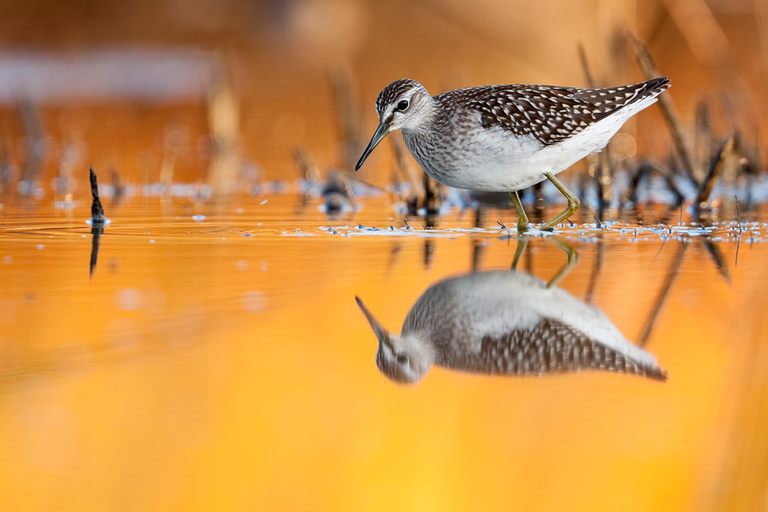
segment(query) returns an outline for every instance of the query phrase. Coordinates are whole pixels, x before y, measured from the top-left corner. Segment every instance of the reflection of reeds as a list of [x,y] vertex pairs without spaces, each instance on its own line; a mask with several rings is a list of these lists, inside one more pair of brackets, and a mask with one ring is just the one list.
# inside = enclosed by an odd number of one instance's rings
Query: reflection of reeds
[[718,247],[716,243],[709,239],[704,238],[702,241],[716,268],[725,281],[730,285],[731,281],[731,278],[727,263],[721,249]]
[[681,242],[670,266],[666,273],[663,283],[654,301],[653,306],[645,323],[642,332],[638,338],[637,342],[639,346],[644,347],[648,342],[658,317],[666,301],[673,284],[675,281],[682,264],[688,243]]
[[[648,342],[658,317],[661,312],[679,272],[683,262],[685,253],[688,245],[693,242],[681,241],[677,252],[665,275],[663,283],[653,303],[651,310],[645,323],[642,331],[637,341],[640,346],[645,346]],[[731,278],[727,263],[721,250],[711,239],[702,239],[705,249],[710,256],[718,272],[729,285],[731,282]]]

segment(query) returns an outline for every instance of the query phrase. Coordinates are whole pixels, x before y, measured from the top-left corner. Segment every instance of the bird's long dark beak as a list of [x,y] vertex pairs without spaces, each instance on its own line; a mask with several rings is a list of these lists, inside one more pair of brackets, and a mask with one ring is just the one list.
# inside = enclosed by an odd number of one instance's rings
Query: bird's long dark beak
[[356,296],[355,299],[358,305],[370,324],[380,344],[384,344],[391,348],[392,348],[390,334],[378,321],[368,309],[360,298]]
[[370,154],[379,143],[387,134],[389,132],[389,128],[384,122],[380,122],[370,141],[361,156],[355,167],[355,171],[358,171],[361,167]]

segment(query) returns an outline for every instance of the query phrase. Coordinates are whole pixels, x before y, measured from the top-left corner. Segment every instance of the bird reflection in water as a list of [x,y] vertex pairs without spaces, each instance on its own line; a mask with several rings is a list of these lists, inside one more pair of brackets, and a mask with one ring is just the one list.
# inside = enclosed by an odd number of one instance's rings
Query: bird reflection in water
[[525,249],[524,238],[515,256],[511,270],[475,272],[445,279],[430,286],[409,311],[399,336],[387,331],[357,296],[357,302],[378,339],[377,366],[390,379],[403,383],[413,383],[420,380],[433,365],[464,372],[501,375],[522,376],[562,373],[584,370],[597,370],[638,375],[661,381],[666,380],[667,375],[652,355],[628,341],[601,311],[575,297],[556,285],[577,264],[577,253],[558,239],[552,240],[569,255],[568,261],[549,283],[516,269],[518,260]]

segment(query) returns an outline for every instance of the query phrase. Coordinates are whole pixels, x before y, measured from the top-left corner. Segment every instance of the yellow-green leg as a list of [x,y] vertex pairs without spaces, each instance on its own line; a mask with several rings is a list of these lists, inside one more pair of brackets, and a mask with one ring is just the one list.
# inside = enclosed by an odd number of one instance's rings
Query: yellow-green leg
[[548,172],[544,174],[549,181],[564,195],[567,200],[567,205],[565,209],[553,219],[542,226],[542,230],[552,231],[554,227],[568,218],[577,210],[580,204],[580,200],[574,195],[552,174]]
[[554,236],[550,237],[557,247],[567,254],[567,261],[551,279],[547,282],[547,288],[551,288],[554,287],[567,276],[579,261],[579,256],[577,251],[570,245]]
[[529,220],[521,202],[518,192],[514,191],[515,192],[511,192],[512,201],[517,213],[518,217],[517,231],[520,233],[527,231],[529,227]]
[[516,271],[520,259],[522,255],[525,251],[527,247],[528,243],[528,237],[518,237],[516,249],[512,262],[511,266],[511,270]]

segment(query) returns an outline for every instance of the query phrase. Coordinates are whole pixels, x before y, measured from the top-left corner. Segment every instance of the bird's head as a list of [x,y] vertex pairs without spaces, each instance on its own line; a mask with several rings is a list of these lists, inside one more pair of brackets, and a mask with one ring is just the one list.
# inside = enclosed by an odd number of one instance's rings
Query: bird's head
[[376,101],[376,105],[379,121],[377,128],[355,167],[356,171],[360,169],[364,162],[376,146],[389,132],[400,129],[417,131],[428,125],[432,118],[434,111],[434,100],[419,82],[409,79],[402,79],[391,83],[381,91]]
[[392,380],[400,383],[409,384],[419,381],[432,365],[434,358],[433,352],[415,335],[398,336],[390,333],[381,325],[367,308],[359,297],[356,298],[357,303],[370,324],[379,342],[376,360],[379,370]]

